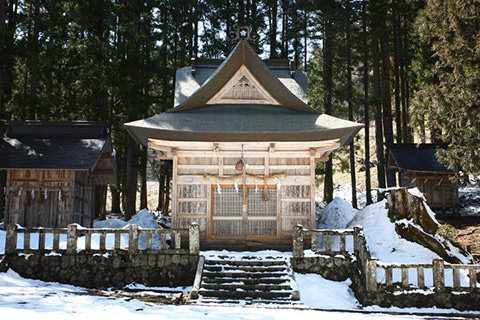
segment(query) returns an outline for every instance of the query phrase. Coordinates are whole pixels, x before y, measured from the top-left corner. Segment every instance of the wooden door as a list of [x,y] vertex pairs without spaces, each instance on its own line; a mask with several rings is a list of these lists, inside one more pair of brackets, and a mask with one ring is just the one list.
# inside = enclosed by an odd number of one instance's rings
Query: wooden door
[[211,239],[271,239],[276,238],[277,232],[277,191],[275,186],[267,186],[265,190],[263,186],[246,186],[245,195],[244,195],[243,186],[225,185],[212,185],[211,190]]

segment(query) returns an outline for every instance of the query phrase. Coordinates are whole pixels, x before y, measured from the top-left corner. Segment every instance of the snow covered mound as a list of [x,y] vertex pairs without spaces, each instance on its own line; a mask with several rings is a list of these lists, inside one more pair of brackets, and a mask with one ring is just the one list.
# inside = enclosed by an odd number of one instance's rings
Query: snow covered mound
[[352,207],[347,201],[337,196],[336,198],[326,206],[317,223],[317,228],[322,229],[344,229],[345,227],[352,219],[358,211]]
[[94,228],[124,228],[129,225],[135,224],[142,228],[161,228],[156,219],[153,213],[150,212],[146,209],[142,209],[129,220],[125,221],[120,219],[112,219],[97,221],[94,222]]
[[389,263],[431,263],[432,259],[440,257],[426,248],[418,244],[401,238],[395,231],[395,224],[391,222],[388,216],[388,209],[385,208],[386,201],[384,200],[368,206],[363,210],[358,212],[350,222],[345,227],[352,228],[355,226],[363,226],[366,240],[373,258],[378,259],[383,262]]

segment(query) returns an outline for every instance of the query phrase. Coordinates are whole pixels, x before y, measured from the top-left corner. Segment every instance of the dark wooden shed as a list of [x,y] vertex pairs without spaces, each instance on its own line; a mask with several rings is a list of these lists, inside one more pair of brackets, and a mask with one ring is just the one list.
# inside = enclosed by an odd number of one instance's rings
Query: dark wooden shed
[[14,223],[29,227],[65,227],[70,223],[77,223],[86,227],[91,227],[93,223],[95,202],[95,185],[115,184],[116,180],[114,154],[110,136],[105,122],[67,121],[57,122],[35,121],[7,122],[5,134],[0,138],[0,170],[7,170],[7,176],[5,198],[5,225]]
[[400,186],[405,187],[417,187],[424,195],[429,206],[434,210],[444,212],[447,210],[457,211],[459,203],[458,190],[458,182],[455,178],[457,172],[449,169],[442,164],[438,159],[436,155],[438,150],[444,147],[433,144],[394,144],[389,146],[389,167],[399,172]]

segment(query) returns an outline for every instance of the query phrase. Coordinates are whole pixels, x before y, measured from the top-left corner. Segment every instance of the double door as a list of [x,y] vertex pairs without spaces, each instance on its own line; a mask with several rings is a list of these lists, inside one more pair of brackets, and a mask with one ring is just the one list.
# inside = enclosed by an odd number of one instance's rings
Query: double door
[[244,186],[240,185],[211,185],[211,239],[274,239],[277,235],[277,189],[275,185],[246,185],[244,191]]

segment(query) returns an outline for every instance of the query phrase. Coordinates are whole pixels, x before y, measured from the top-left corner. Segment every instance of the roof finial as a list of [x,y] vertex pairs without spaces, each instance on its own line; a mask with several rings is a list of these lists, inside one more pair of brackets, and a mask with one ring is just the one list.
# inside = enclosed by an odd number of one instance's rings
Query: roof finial
[[264,52],[259,47],[259,38],[257,34],[248,26],[243,25],[239,25],[236,31],[231,31],[229,34],[229,42],[228,51],[230,52],[240,40],[247,40],[258,55]]

